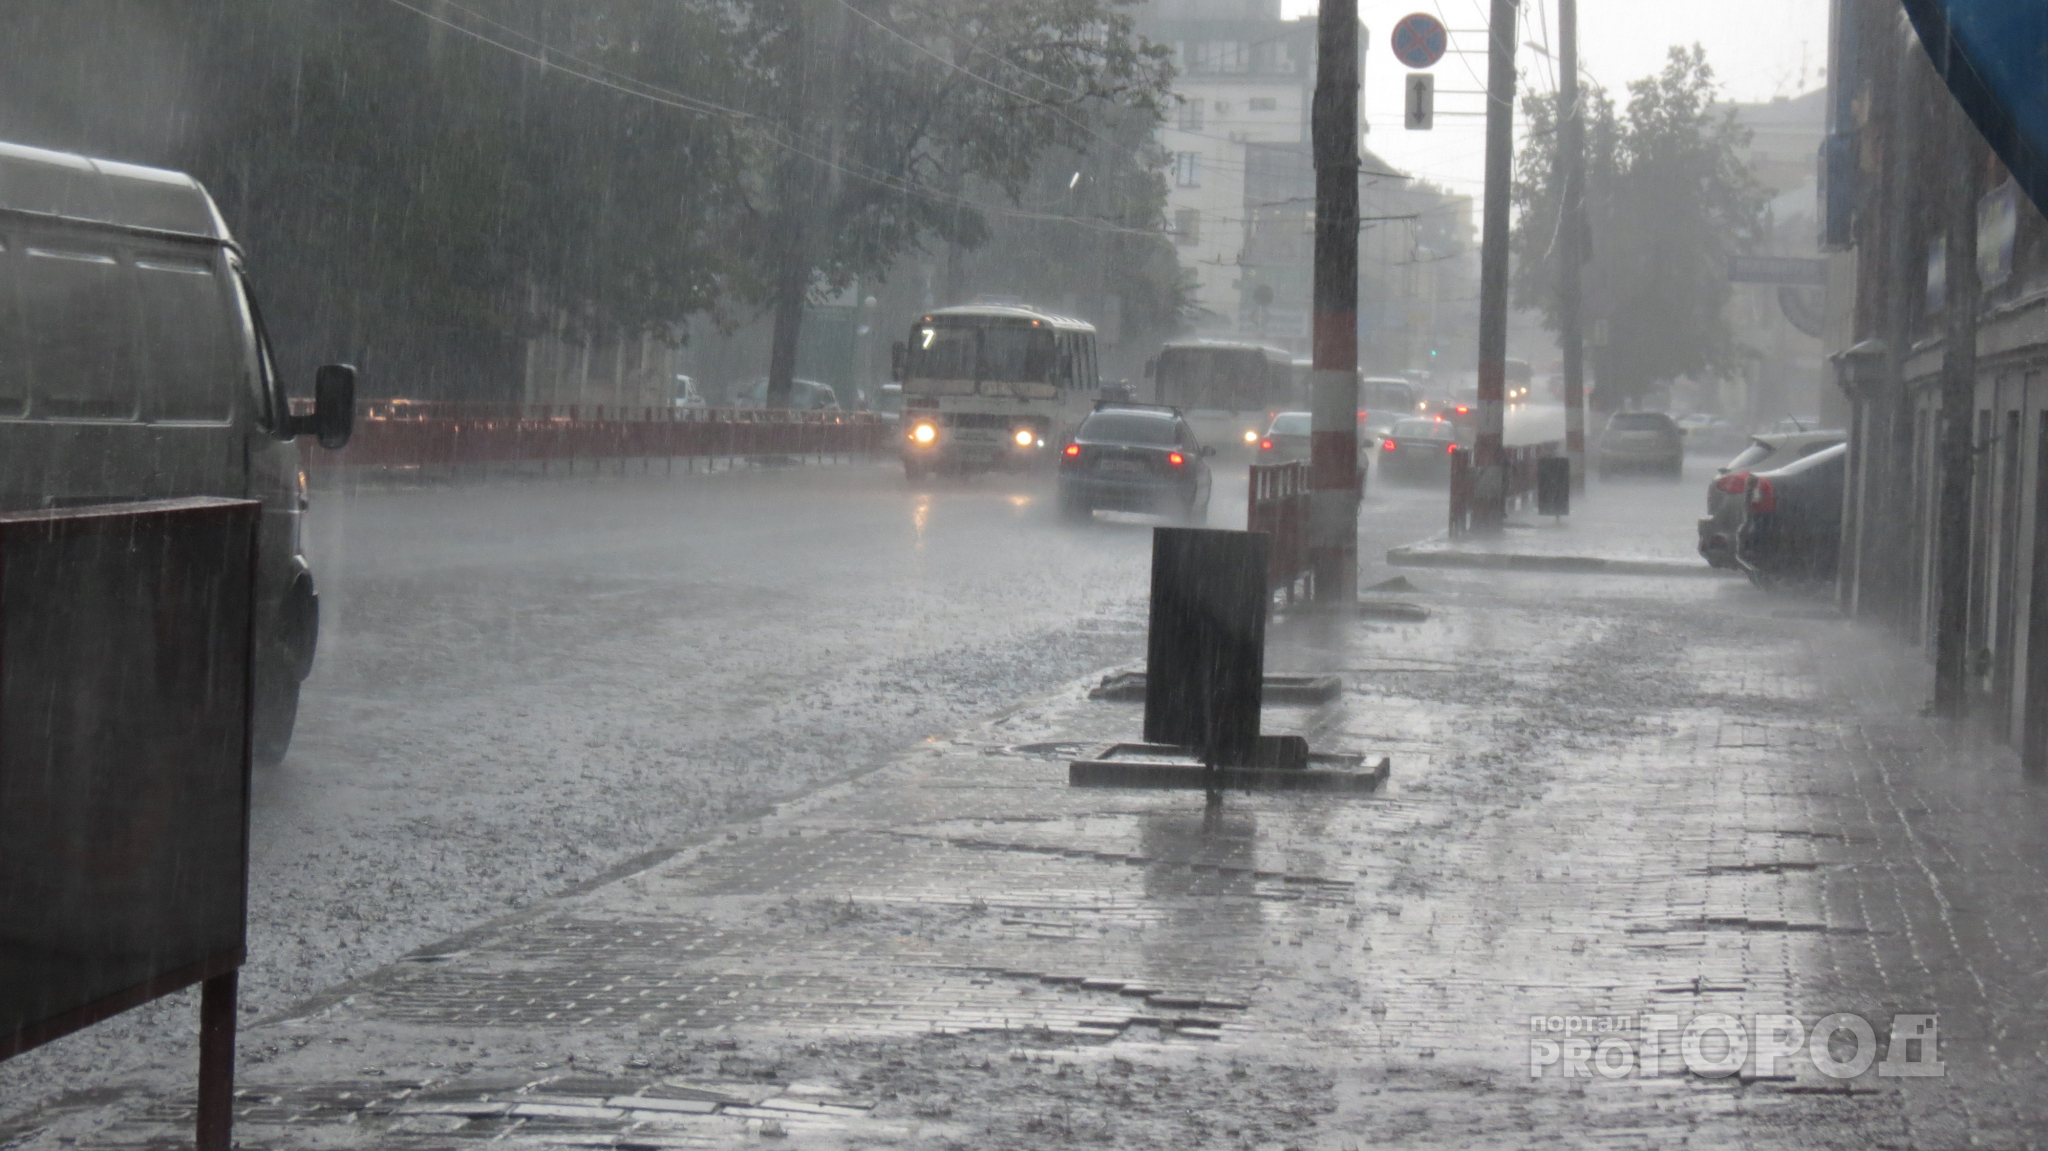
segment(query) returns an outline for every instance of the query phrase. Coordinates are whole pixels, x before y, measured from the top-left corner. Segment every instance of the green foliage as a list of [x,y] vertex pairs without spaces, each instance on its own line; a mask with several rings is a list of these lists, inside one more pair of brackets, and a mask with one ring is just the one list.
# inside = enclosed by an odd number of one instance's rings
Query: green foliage
[[522,341],[544,330],[586,340],[648,333],[679,343],[691,316],[731,324],[762,303],[837,289],[933,239],[985,242],[989,222],[964,190],[1023,195],[1048,149],[1089,149],[1107,112],[1156,117],[1167,71],[1163,52],[1134,38],[1120,0],[159,0],[67,0],[65,4],[0,5],[0,131],[8,140],[189,170],[209,187],[246,250],[283,360],[295,383],[318,361],[350,357],[394,394],[487,396],[517,387]]
[[1011,209],[988,208],[989,239],[975,254],[970,278],[975,289],[1059,307],[1063,298],[1074,295],[1089,305],[1116,299],[1123,343],[1150,333],[1166,337],[1181,331],[1194,308],[1195,279],[1159,226],[1166,207],[1165,153],[1151,141],[1153,116],[1145,109],[1125,108],[1103,116],[1099,130],[1109,141],[1082,152],[1065,146],[1049,149]]
[[[1748,137],[1731,110],[1715,108],[1713,73],[1700,48],[1672,48],[1662,73],[1630,83],[1627,107],[1620,114],[1604,92],[1583,89],[1586,154],[1585,211],[1590,259],[1583,273],[1587,329],[1604,318],[1608,343],[1588,348],[1596,382],[1594,403],[1607,407],[1678,377],[1733,372],[1742,355],[1725,312],[1733,291],[1727,273],[1728,257],[1746,249],[1763,233],[1766,194],[1740,159]],[[1557,327],[1556,285],[1562,198],[1557,159],[1557,100],[1550,95],[1531,95],[1525,105],[1529,120],[1528,140],[1517,163],[1513,195],[1519,218],[1513,238],[1515,303],[1543,311],[1547,326]]]

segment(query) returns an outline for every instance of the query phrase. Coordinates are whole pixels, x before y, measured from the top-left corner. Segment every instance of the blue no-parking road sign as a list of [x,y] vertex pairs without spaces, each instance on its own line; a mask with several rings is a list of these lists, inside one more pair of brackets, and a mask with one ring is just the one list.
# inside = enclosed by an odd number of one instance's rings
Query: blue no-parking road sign
[[1395,25],[1392,35],[1392,47],[1397,58],[1411,69],[1426,69],[1432,67],[1442,58],[1448,48],[1448,34],[1443,24],[1436,17],[1420,12],[1403,18]]

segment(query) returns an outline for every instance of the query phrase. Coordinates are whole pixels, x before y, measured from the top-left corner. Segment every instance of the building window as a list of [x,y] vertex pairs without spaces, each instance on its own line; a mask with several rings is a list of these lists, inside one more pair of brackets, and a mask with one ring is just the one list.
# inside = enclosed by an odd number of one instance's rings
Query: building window
[[1174,184],[1178,187],[1199,187],[1199,178],[1198,153],[1185,151],[1173,153],[1172,165]]
[[1184,246],[1197,244],[1199,240],[1199,211],[1192,209],[1177,209],[1174,214],[1174,225],[1173,230],[1176,243]]
[[1273,97],[1251,97],[1248,106],[1250,111],[1273,111],[1277,109],[1277,99]]
[[1203,113],[1205,101],[1198,99],[1186,99],[1179,106],[1177,127],[1183,131],[1200,131],[1203,126]]

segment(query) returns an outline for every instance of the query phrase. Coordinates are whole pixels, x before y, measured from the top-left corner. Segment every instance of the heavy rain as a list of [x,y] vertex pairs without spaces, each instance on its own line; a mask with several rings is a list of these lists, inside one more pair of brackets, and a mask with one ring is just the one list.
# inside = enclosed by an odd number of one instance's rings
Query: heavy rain
[[1362,1151],[1365,1147],[2022,1147],[2048,1143],[2048,938],[2034,921],[2047,874],[2048,582],[2048,15],[2028,0],[1738,0],[1694,6],[1535,0],[48,0],[0,7],[0,1150],[717,1147]]

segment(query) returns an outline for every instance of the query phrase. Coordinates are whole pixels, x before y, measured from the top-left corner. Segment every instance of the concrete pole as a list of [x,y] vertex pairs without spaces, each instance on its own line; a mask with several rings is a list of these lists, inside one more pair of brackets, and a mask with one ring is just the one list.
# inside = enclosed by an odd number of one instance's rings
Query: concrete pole
[[1474,456],[1473,527],[1481,531],[1499,530],[1505,521],[1506,479],[1503,445],[1505,368],[1508,318],[1509,219],[1515,73],[1516,17],[1515,0],[1491,0],[1480,289],[1477,403],[1480,414]]
[[1316,225],[1314,238],[1310,536],[1309,555],[1317,603],[1349,603],[1356,599],[1358,488],[1357,457],[1357,349],[1359,126],[1358,25],[1356,0],[1322,0],[1318,24],[1318,54],[1311,123],[1316,185]]
[[1577,76],[1577,0],[1558,0],[1561,69],[1557,132],[1562,181],[1559,254],[1559,322],[1563,372],[1563,399],[1566,415],[1566,447],[1573,491],[1585,491],[1585,429],[1581,271],[1585,260],[1583,111]]

